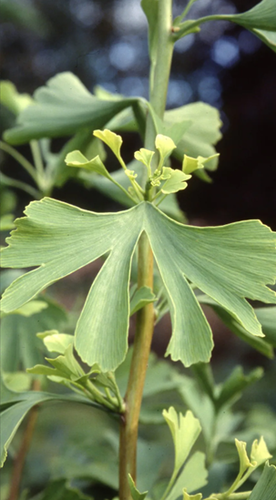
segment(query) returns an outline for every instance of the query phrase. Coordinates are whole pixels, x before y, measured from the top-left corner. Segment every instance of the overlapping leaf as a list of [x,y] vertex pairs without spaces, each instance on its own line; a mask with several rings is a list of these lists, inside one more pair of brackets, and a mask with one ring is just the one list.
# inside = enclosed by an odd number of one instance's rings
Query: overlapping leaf
[[47,401],[56,400],[61,400],[79,402],[92,405],[98,407],[95,403],[87,401],[87,399],[80,396],[72,396],[47,393],[35,391],[23,392],[18,392],[12,391],[5,386],[1,380],[1,398],[0,417],[1,423],[0,427],[1,433],[1,454],[0,467],[2,467],[7,457],[7,450],[20,424],[30,409],[36,405]]
[[7,267],[38,267],[17,279],[5,292],[2,302],[3,310],[7,312],[17,309],[47,286],[105,254],[109,254],[90,290],[76,328],[76,347],[83,360],[90,364],[98,363],[103,371],[114,370],[123,360],[127,351],[127,337],[129,310],[129,281],[132,256],[142,230],[147,233],[168,297],[173,327],[173,333],[167,352],[175,360],[180,360],[187,366],[200,361],[207,362],[212,350],[212,340],[210,327],[186,278],[229,311],[246,330],[253,335],[262,336],[261,326],[245,297],[266,302],[276,303],[276,293],[264,285],[273,283],[276,275],[276,256],[274,235],[269,228],[256,221],[240,222],[214,228],[201,228],[183,225],[171,220],[150,203],[141,203],[132,209],[113,214],[98,214],[80,209],[58,201],[46,198],[38,202],[32,202],[26,209],[27,217],[17,220],[17,230],[13,232],[9,247],[3,250],[2,266]]
[[96,128],[102,128],[114,115],[138,101],[134,98],[123,98],[116,100],[101,100],[91,94],[80,81],[76,76],[69,72],[59,74],[48,81],[47,86],[39,88],[34,95],[35,104],[27,108],[19,115],[16,127],[5,132],[4,137],[6,141],[12,144],[20,144],[28,142],[32,139],[71,135],[77,132],[81,128],[88,128],[92,130]]

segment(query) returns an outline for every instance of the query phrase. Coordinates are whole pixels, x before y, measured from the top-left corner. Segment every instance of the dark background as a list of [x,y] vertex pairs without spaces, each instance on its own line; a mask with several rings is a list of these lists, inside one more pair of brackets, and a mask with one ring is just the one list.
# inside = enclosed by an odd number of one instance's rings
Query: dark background
[[[220,110],[223,123],[223,138],[216,147],[221,154],[219,168],[212,176],[214,182],[210,185],[193,178],[188,190],[178,196],[181,206],[192,222],[207,224],[219,224],[247,218],[258,218],[276,230],[275,146],[276,128],[276,55],[255,36],[231,23],[214,22],[204,24],[199,35],[190,35],[176,44],[168,96],[168,107],[175,107],[200,100],[212,104]],[[12,80],[20,92],[32,92],[57,73],[63,71],[73,71],[92,92],[94,85],[99,84],[110,90],[128,95],[142,95],[147,97],[148,79],[147,30],[145,17],[140,8],[140,0],[1,0],[0,12],[2,21],[0,32],[2,79]],[[257,4],[257,0],[198,0],[191,9],[191,18],[215,12],[227,13],[244,11]],[[55,192],[54,196],[95,209],[101,203],[99,194],[92,194],[69,184],[60,192]],[[186,1],[174,1],[176,15],[180,13]],[[135,139],[127,137],[129,148],[136,147]],[[29,201],[23,197],[22,204]]]

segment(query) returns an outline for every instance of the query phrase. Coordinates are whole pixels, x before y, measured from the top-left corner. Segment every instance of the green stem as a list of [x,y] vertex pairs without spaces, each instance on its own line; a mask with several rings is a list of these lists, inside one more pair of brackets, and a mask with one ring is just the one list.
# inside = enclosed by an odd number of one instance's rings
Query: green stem
[[182,21],[186,15],[187,15],[189,11],[192,6],[197,0],[190,0],[182,13],[180,17],[181,17]]
[[[171,66],[172,57],[174,44],[172,34],[172,0],[159,0],[159,9],[157,22],[158,24],[158,45],[156,57],[156,64],[154,70],[150,92],[150,105],[158,117],[163,119],[167,97],[167,92]],[[156,126],[149,110],[148,112],[146,124],[145,143],[145,148],[152,150],[155,150]],[[156,154],[152,163],[152,173],[155,170],[158,162],[158,158]]]
[[42,197],[41,196],[40,192],[31,186],[22,181],[20,181],[16,179],[11,178],[2,173],[1,173],[0,177],[0,181],[5,185],[17,188],[22,190],[26,192],[30,195],[35,199],[39,199]]
[[45,187],[45,175],[43,162],[40,149],[39,142],[36,140],[30,140],[30,145],[36,170],[37,174],[37,184],[39,188],[43,193],[46,191]]
[[[154,326],[154,312],[153,303],[150,303],[141,310],[137,312],[137,317],[136,330],[133,349],[133,353],[125,401],[125,412],[121,419],[120,440],[120,455],[119,496],[120,500],[130,500],[132,499],[128,483],[128,475],[129,473],[136,482],[136,459],[139,418],[144,385]],[[143,233],[140,238],[138,252],[138,287],[147,286],[152,289],[153,285],[153,256],[146,233]]]
[[4,151],[14,158],[28,173],[33,179],[37,184],[37,174],[32,164],[21,154],[15,149],[6,143],[0,141],[0,149]]
[[[138,428],[139,419],[144,385],[150,351],[155,319],[153,302],[137,312],[137,318],[133,352],[125,401],[126,408],[121,418],[120,439],[119,493],[120,500],[132,500],[128,482],[128,473],[136,482],[136,463]],[[158,33],[158,44],[155,68],[151,72],[153,79],[153,85],[150,89],[150,105],[157,116],[162,120],[166,106],[167,92],[173,50],[172,29],[172,0],[159,0],[158,7],[157,27]],[[153,289],[153,256],[147,236],[144,232],[138,243],[138,288],[145,286]],[[145,148],[154,150],[156,132],[152,116],[148,113],[146,124]],[[157,162],[159,156],[155,155]],[[146,176],[143,183],[146,184]]]

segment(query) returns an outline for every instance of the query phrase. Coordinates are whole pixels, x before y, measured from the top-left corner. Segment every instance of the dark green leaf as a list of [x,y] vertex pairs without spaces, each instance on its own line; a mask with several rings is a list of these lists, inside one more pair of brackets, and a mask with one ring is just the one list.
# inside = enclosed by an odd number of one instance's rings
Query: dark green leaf
[[57,137],[75,134],[81,128],[87,127],[92,130],[97,128],[101,128],[116,114],[135,103],[138,100],[134,98],[124,98],[117,100],[101,100],[91,94],[84,86],[76,76],[68,72],[59,74],[48,81],[47,86],[39,88],[34,95],[35,105],[27,107],[19,116],[16,127],[5,132],[4,136],[6,141],[12,144],[21,144],[29,141],[33,139],[48,137]]

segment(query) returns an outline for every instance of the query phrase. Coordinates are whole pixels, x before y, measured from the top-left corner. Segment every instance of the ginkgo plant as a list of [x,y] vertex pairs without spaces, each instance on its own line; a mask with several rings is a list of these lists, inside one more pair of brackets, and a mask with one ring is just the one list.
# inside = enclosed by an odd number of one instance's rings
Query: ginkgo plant
[[[21,272],[4,292],[1,302],[1,309],[6,332],[17,335],[18,321],[40,314],[48,316],[36,340],[47,357],[29,364],[36,356],[30,355],[23,363],[29,377],[44,379],[67,387],[65,392],[30,391],[11,383],[8,372],[17,371],[21,360],[14,364],[9,358],[8,339],[4,340],[4,368],[2,418],[2,464],[6,459],[8,447],[25,415],[40,403],[59,400],[84,404],[108,413],[119,425],[118,469],[114,480],[109,468],[100,480],[118,491],[118,500],[190,500],[252,500],[273,499],[276,495],[276,469],[268,461],[272,457],[262,436],[254,440],[248,458],[245,441],[235,439],[239,469],[231,484],[226,477],[221,492],[211,491],[212,483],[208,479],[208,470],[214,462],[220,441],[218,429],[233,417],[229,409],[246,387],[263,376],[257,369],[247,376],[237,368],[220,387],[214,383],[209,364],[214,343],[211,329],[201,306],[208,303],[236,334],[271,359],[276,344],[275,305],[255,308],[247,300],[275,304],[276,251],[275,234],[258,220],[244,221],[217,227],[197,227],[185,224],[175,194],[188,188],[192,174],[204,179],[217,167],[218,157],[214,145],[220,137],[218,111],[201,102],[165,112],[167,91],[174,43],[182,37],[199,31],[202,23],[215,20],[228,20],[250,30],[276,52],[276,6],[274,0],[263,0],[248,12],[233,15],[219,14],[192,20],[186,17],[195,0],[190,0],[179,17],[172,19],[172,0],[142,0],[141,4],[149,23],[150,83],[149,100],[112,95],[99,88],[93,96],[73,74],[65,73],[55,76],[31,98],[19,95],[10,82],[2,82],[4,104],[18,114],[16,125],[5,132],[1,148],[20,162],[36,184],[33,201],[25,208],[25,216],[14,221],[15,228],[2,251],[2,268],[31,269]],[[41,293],[52,284],[98,259],[103,258],[103,264],[92,284],[75,325],[74,335],[59,330],[63,312],[53,312],[57,306]],[[137,476],[137,450],[139,422],[154,424],[166,421],[171,433],[175,450],[173,471],[163,474],[154,463],[152,478]],[[70,176],[103,192],[128,208],[114,213],[94,213],[48,197],[54,186],[66,181]],[[193,367],[195,381],[164,362],[155,360],[150,352],[154,325],[168,310],[173,332],[165,355],[187,367]],[[63,481],[54,480],[37,498],[48,500],[55,490],[58,499],[89,498]],[[127,164],[120,150],[123,142],[120,132],[126,130],[137,131],[144,145],[133,154],[133,160]],[[149,398],[162,395],[165,390],[177,394],[175,408],[169,404],[160,411],[152,410]],[[51,152],[51,137],[73,136],[57,155]],[[13,146],[30,142],[35,166],[20,155]],[[257,468],[264,465],[263,471],[252,491],[240,489]],[[111,149],[120,169],[109,173],[104,147]],[[130,349],[128,339],[130,317],[136,313],[136,330],[133,345]],[[9,500],[16,500],[18,492],[10,495]],[[6,184],[13,185],[13,181],[4,177]],[[90,471],[94,479],[100,476]],[[177,169],[171,159],[178,161]],[[187,409],[184,417],[182,407]]]

